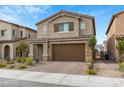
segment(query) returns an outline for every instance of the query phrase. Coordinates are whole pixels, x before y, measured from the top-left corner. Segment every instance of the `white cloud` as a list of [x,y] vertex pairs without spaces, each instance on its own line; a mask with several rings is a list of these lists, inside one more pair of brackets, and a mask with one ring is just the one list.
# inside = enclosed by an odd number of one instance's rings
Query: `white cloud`
[[34,6],[28,5],[30,6],[19,5],[21,6],[0,6],[0,19],[4,19],[5,20],[14,22],[19,23],[20,23],[24,22],[26,16],[27,17],[38,18],[36,17],[40,14],[47,13],[47,12],[51,6]]

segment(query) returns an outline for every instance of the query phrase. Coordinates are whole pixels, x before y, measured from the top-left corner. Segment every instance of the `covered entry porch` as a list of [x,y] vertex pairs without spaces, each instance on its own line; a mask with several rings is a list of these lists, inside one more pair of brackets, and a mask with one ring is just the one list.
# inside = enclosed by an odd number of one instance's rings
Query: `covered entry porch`
[[33,58],[34,61],[38,60],[41,61],[47,61],[48,59],[48,43],[30,43],[29,46],[29,56]]

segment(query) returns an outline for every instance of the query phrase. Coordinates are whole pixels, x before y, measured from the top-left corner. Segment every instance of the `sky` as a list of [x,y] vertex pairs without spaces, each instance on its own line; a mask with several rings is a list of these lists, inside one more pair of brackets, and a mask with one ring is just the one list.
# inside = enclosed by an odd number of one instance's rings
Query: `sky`
[[10,5],[6,6],[2,5],[0,7],[0,19],[1,19],[15,23],[23,25],[31,28],[36,29],[36,28],[35,24],[41,20],[61,10],[71,11],[80,13],[93,16],[95,17],[96,29],[96,33],[97,43],[99,44],[103,44],[103,42],[106,38],[105,33],[107,29],[108,25],[113,14],[117,13],[124,10],[124,6],[113,5],[109,6],[107,5],[79,5],[81,6],[77,5],[40,5],[42,6],[34,5],[26,5],[28,6],[22,5]]

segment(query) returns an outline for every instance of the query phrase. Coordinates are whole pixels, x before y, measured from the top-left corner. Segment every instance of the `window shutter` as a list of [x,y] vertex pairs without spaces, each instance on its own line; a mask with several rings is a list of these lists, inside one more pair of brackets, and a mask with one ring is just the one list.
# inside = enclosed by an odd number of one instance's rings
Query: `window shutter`
[[69,31],[73,31],[74,29],[74,23],[73,22],[69,22]]
[[59,27],[58,24],[54,24],[54,32],[58,32],[59,31]]

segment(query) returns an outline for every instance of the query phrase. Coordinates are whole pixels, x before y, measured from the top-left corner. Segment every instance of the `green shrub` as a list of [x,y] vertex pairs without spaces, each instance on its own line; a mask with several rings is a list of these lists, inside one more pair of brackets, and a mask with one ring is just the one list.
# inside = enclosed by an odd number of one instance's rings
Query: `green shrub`
[[97,70],[93,69],[89,69],[87,72],[87,74],[92,75],[96,75],[97,74]]
[[21,58],[21,63],[24,63],[26,60],[26,58],[24,57]]
[[87,57],[87,62],[86,60],[88,68],[90,69],[94,68],[92,67],[92,63],[93,61],[92,56],[88,56],[90,57]]
[[124,62],[121,62],[119,65],[119,69],[120,71],[124,71]]
[[32,65],[33,63],[33,61],[31,57],[29,57],[25,59],[25,63],[28,65]]
[[19,69],[23,69],[27,68],[27,65],[23,64],[18,64],[17,67]]
[[0,63],[0,68],[1,68],[8,66],[4,63]]
[[17,57],[16,60],[16,62],[20,63],[21,61],[21,57]]

